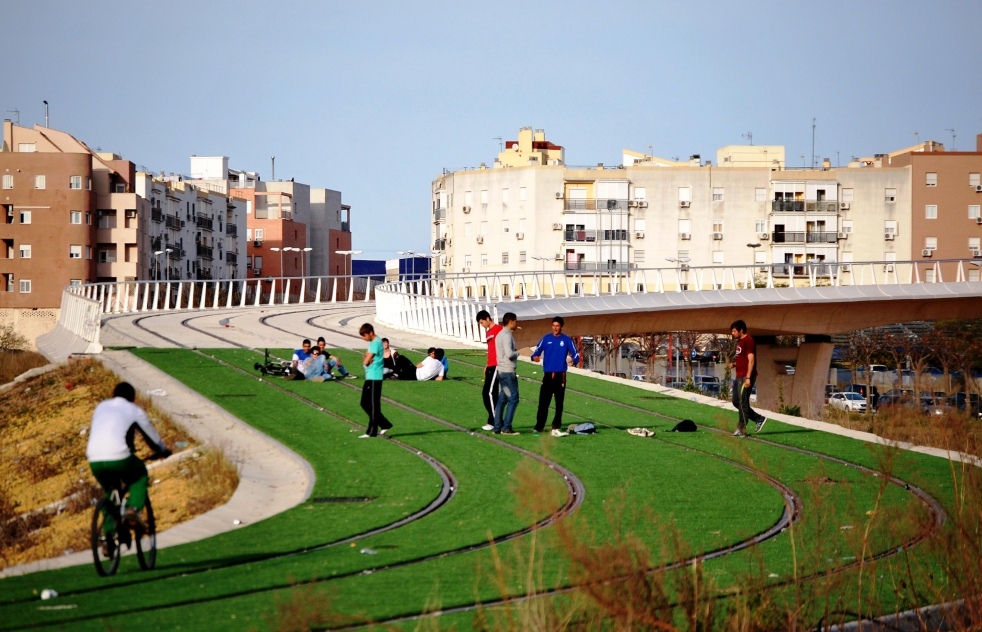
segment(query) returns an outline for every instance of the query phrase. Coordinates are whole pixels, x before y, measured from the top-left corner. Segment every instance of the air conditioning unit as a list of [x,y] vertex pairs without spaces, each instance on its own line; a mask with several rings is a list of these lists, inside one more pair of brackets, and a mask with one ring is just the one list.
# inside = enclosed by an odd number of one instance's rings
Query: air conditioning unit
[[758,238],[763,241],[769,240],[770,238],[770,234],[765,232],[766,233],[758,233]]
[[638,239],[644,239],[645,234],[644,231],[636,231],[635,233],[635,237]]
[[982,250],[978,249],[974,249],[970,251],[973,258],[978,258],[982,257]]
[[136,218],[137,216],[137,211],[135,210],[126,210],[125,215],[128,218]]
[[552,224],[552,229],[558,231],[563,230],[563,224],[557,222]]
[[680,239],[685,240],[690,240],[691,238],[691,234],[689,233],[680,233]]
[[469,206],[463,206],[462,210],[464,214],[469,214],[471,211],[471,207]]
[[258,277],[261,276],[262,272],[262,269],[260,268],[254,268],[254,276]]
[[563,259],[563,255],[558,253],[554,255],[554,260],[561,260]]
[[629,200],[628,205],[628,206],[633,208],[638,206],[638,202],[635,200]]
[[723,233],[721,232],[713,232],[712,235],[712,239],[715,240],[722,240],[723,238]]
[[886,196],[885,198],[885,202],[890,203],[892,203],[896,201],[896,200],[895,196]]
[[982,217],[978,217],[977,219],[976,217],[976,222],[978,225],[982,225]]
[[478,235],[476,238],[476,242],[479,244],[483,244],[484,240],[484,236],[482,235]]
[[888,233],[885,233],[884,238],[886,240],[891,241],[895,239],[895,234],[890,232],[886,232]]
[[[891,272],[891,273],[895,271],[895,264],[885,264],[883,268],[885,272]],[[852,272],[851,271],[851,265],[848,271]]]
[[839,240],[840,239],[848,239],[849,237],[849,233],[847,232],[839,232],[837,236]]
[[638,200],[637,203],[637,207],[640,208],[647,208],[648,206],[648,202],[644,200]]
[[462,269],[462,273],[468,273],[470,272],[470,268],[469,267],[465,267],[463,268]]
[[928,258],[932,257],[933,251],[934,250],[928,249],[923,249],[921,253],[923,257],[928,257]]
[[692,202],[688,201],[680,201],[680,208],[689,208]]
[[561,192],[556,192],[555,197],[557,199],[562,199],[564,198],[564,194]]
[[844,202],[840,203],[840,210],[846,211],[851,209],[851,204],[848,202]]
[[524,240],[525,234],[524,236],[524,232],[517,232],[516,235],[516,239],[519,240]]
[[975,190],[978,193],[982,193],[982,185],[976,185]]
[[258,248],[262,246],[263,241],[260,239],[256,240],[254,240],[253,243],[254,247]]
[[688,271],[689,269],[689,265],[686,263],[681,263],[679,269],[682,271]]

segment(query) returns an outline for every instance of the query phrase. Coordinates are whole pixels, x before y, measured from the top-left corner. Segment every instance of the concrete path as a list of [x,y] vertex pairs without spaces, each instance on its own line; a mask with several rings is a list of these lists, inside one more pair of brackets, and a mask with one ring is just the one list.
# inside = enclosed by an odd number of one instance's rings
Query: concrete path
[[[167,396],[151,395],[152,401],[202,443],[221,450],[239,467],[240,483],[229,502],[159,534],[158,549],[196,541],[268,518],[304,502],[311,493],[315,478],[312,468],[304,459],[282,444],[247,425],[173,378],[126,351],[105,351],[98,358],[111,370],[134,385],[142,393],[161,388]],[[87,551],[2,569],[0,578],[93,562],[91,552]]]

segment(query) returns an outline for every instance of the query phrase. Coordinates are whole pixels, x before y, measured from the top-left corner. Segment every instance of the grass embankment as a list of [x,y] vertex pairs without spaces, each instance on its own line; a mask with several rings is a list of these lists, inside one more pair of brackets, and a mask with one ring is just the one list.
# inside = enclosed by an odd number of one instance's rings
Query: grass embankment
[[[110,397],[119,378],[95,360],[77,360],[0,393],[0,562],[4,567],[88,549],[91,502],[102,493],[92,476],[85,455],[92,412],[99,402]],[[225,502],[233,493],[238,481],[236,469],[219,451],[200,449],[197,458],[151,470],[151,488],[160,532]],[[198,447],[196,441],[167,415],[162,413],[142,396],[137,401],[145,409],[166,443],[178,450]],[[147,457],[151,452],[138,441],[141,456]]]
[[40,367],[48,364],[47,360],[40,354],[32,351],[20,350],[0,349],[0,385],[6,384],[23,373],[31,369]]

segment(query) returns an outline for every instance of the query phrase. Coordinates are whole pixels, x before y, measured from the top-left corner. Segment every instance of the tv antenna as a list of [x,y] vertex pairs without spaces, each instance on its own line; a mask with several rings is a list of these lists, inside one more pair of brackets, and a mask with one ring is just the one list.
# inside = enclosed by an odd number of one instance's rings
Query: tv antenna
[[952,140],[952,144],[951,151],[955,151],[955,141],[956,137],[955,130],[951,128],[946,128],[945,131],[947,131],[951,132]]
[[499,142],[499,152],[503,154],[503,141],[502,137],[493,137],[494,140],[498,140]]
[[918,131],[914,131],[913,134],[915,137],[917,145],[918,144],[920,144],[919,136],[919,132]]
[[16,119],[16,123],[19,127],[20,125],[20,119],[19,117],[20,113],[19,109],[16,108],[12,110],[7,110],[7,112],[11,113],[15,113]]
[[748,132],[742,135],[743,138],[747,138],[750,145],[753,146],[753,134],[752,132]]

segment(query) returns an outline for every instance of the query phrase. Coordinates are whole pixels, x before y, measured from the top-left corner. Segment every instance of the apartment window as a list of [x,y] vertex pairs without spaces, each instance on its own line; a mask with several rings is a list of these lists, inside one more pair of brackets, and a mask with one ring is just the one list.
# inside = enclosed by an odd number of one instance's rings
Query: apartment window
[[853,220],[841,220],[841,232],[849,234],[853,232]]
[[488,202],[488,191],[486,190],[481,190],[480,195],[481,204],[487,204]]
[[22,209],[19,213],[20,224],[32,224],[32,211],[23,211]]
[[527,224],[526,223],[526,219],[520,219],[519,222],[518,232],[525,233]]
[[679,226],[678,233],[687,233],[691,234],[691,220],[679,220]]
[[980,241],[982,241],[979,237],[972,237],[968,239],[968,248],[971,250],[978,250],[982,249],[982,245],[980,245]]
[[724,191],[723,187],[713,187],[712,199],[714,202],[718,202],[723,201]]
[[88,260],[92,260],[92,247],[88,245],[86,247],[86,254],[85,258]]
[[92,188],[92,181],[91,177],[86,177],[85,182],[85,189],[87,190],[91,190]]
[[70,245],[70,259],[81,259],[82,253],[82,245]]
[[488,222],[484,221],[482,221],[480,227],[480,234],[483,235],[487,235],[488,233]]
[[927,172],[926,175],[926,186],[933,187],[937,187],[937,173],[933,172]]
[[715,232],[723,233],[723,219],[717,219],[713,220],[712,227],[712,232],[717,233]]
[[509,253],[507,252],[503,252],[501,258],[502,265],[503,264],[508,264],[509,262]]
[[82,280],[80,279],[70,279],[70,286],[76,287],[82,285]]
[[724,251],[713,251],[712,256],[712,260],[714,265],[722,265],[724,262]]
[[691,202],[691,187],[680,187],[678,190],[678,198],[680,202]]
[[634,200],[646,200],[646,188],[642,187],[636,187],[634,191]]
[[641,232],[645,231],[646,224],[646,220],[642,219],[635,219],[635,230]]
[[255,240],[262,241],[264,238],[264,229],[260,228],[256,228],[255,231]]
[[253,266],[255,270],[262,270],[263,268],[263,257],[261,256],[254,256],[254,262]]
[[897,193],[897,188],[886,188],[884,193],[885,197],[885,203],[892,203],[896,201]]
[[755,260],[755,264],[766,264],[766,251],[755,251],[754,256]]
[[248,228],[246,230],[246,235],[247,241],[251,241],[252,239],[252,229]]
[[70,189],[77,190],[81,190],[82,186],[82,176],[70,176]]
[[465,267],[470,268],[472,264],[472,259],[471,255],[465,255],[464,260],[464,265]]
[[32,284],[31,280],[23,280],[23,279],[19,281],[19,289],[20,293],[31,293],[32,289]]
[[481,266],[484,267],[488,265],[488,255],[486,254],[482,254],[481,257]]
[[509,231],[509,224],[508,220],[503,220],[502,223],[502,232],[504,233],[508,233]]
[[503,188],[501,193],[502,197],[502,203],[506,205],[507,204],[509,203],[510,197],[510,193],[509,189],[505,188]]
[[980,282],[980,270],[976,268],[977,269],[972,269],[968,271],[968,282]]
[[755,202],[766,202],[766,188],[755,188]]
[[473,191],[464,191],[464,206],[473,206]]
[[35,175],[35,189],[46,189],[46,176],[42,175]]
[[111,263],[116,262],[116,255],[114,251],[106,250],[99,250],[99,262],[104,263]]
[[519,263],[523,264],[527,262],[527,255],[526,251],[520,251],[519,254]]
[[932,268],[925,270],[925,283],[935,283],[936,279],[935,272],[936,271]]
[[32,249],[31,245],[19,245],[19,257],[23,259],[30,259],[32,256]]
[[852,202],[854,198],[854,188],[843,188],[841,191],[841,202]]
[[635,250],[635,264],[641,264],[645,263],[645,250]]
[[13,189],[13,176],[8,174],[2,175],[2,189]]
[[468,222],[464,224],[465,236],[470,237],[472,234],[472,223]]
[[78,211],[70,211],[70,224],[81,225],[82,221],[82,213]]
[[976,187],[980,186],[980,173],[969,173],[969,186]]
[[980,205],[969,205],[968,210],[968,215],[970,219],[976,219],[980,217]]
[[30,153],[32,152],[36,152],[36,143],[18,143],[18,152],[26,152]]
[[937,219],[937,205],[926,205],[925,210],[925,219]]
[[937,237],[925,237],[924,245],[925,249],[933,251],[937,250]]
[[91,225],[91,212],[86,212],[85,215],[85,224],[87,225]]
[[527,199],[527,188],[525,187],[520,187],[519,190],[519,200],[522,201],[526,201]]
[[886,220],[884,226],[884,230],[885,234],[895,236],[897,235],[897,220]]
[[767,227],[767,220],[755,220],[755,233],[764,233],[768,232]]

